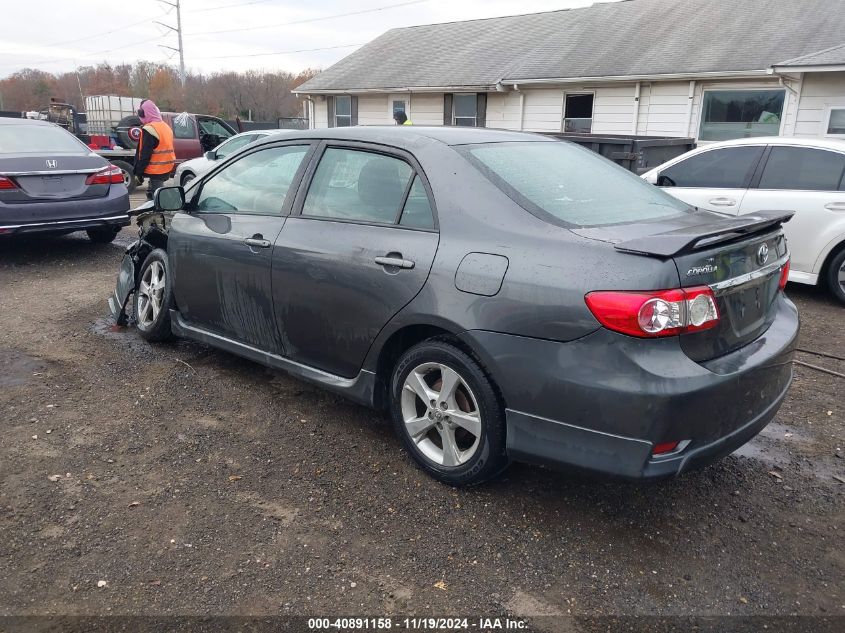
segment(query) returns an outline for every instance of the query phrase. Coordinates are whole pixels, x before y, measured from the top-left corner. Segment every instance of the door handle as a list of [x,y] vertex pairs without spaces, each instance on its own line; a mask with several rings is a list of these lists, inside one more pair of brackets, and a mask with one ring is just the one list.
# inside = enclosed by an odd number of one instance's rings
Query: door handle
[[733,199],[725,197],[720,197],[709,200],[709,204],[716,206],[732,207],[736,205],[736,201]]
[[377,264],[383,266],[395,267],[405,269],[413,269],[415,265],[415,262],[398,257],[391,257],[376,257],[374,261]]
[[259,237],[245,238],[243,243],[252,248],[268,248],[272,245],[270,241]]
[[825,208],[832,211],[845,211],[845,202],[832,202],[825,205]]

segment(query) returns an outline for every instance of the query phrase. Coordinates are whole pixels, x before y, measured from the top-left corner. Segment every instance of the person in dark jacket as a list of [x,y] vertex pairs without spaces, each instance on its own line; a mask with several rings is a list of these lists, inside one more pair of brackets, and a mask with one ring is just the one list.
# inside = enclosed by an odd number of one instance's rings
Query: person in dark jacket
[[145,99],[141,103],[138,111],[138,115],[143,125],[135,157],[134,172],[140,185],[146,177],[148,179],[147,198],[152,199],[156,190],[164,185],[165,181],[171,177],[176,165],[176,160],[174,147],[173,132],[169,125],[163,121],[159,108],[150,99]]

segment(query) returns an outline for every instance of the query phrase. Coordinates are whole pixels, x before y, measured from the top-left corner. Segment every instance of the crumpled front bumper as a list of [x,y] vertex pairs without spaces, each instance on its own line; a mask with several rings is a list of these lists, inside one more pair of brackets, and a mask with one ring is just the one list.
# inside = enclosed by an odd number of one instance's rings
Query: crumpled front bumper
[[126,325],[128,318],[126,311],[126,305],[135,289],[136,272],[135,268],[134,253],[139,243],[136,241],[127,249],[122,260],[116,284],[113,294],[108,300],[109,307],[117,325]]

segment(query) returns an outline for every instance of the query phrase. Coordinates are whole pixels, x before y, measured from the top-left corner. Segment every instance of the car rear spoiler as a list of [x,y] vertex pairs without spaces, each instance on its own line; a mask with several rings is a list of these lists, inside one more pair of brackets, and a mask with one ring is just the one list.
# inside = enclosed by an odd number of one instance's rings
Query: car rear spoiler
[[795,213],[794,211],[760,211],[753,214],[684,228],[637,238],[615,244],[617,250],[634,253],[664,257],[673,257],[685,252],[693,251],[697,248],[731,240],[744,236],[773,229],[790,220]]

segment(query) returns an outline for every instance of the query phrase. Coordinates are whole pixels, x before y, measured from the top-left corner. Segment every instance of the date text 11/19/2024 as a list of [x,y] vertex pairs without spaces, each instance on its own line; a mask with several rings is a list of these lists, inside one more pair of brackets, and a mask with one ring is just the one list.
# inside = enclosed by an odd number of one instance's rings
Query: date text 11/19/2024
[[482,632],[504,630],[527,630],[528,622],[517,618],[489,617],[463,618],[423,617],[340,617],[338,618],[308,618],[308,630],[319,631],[349,631],[372,630],[421,630],[434,631],[469,630]]

